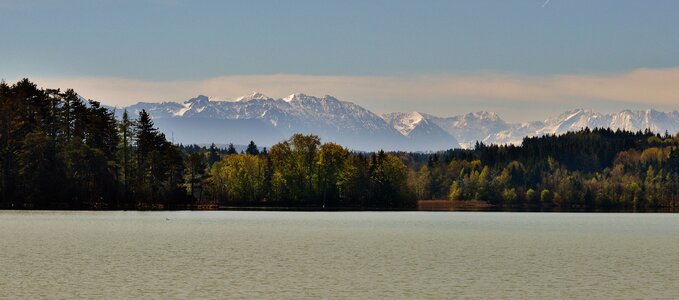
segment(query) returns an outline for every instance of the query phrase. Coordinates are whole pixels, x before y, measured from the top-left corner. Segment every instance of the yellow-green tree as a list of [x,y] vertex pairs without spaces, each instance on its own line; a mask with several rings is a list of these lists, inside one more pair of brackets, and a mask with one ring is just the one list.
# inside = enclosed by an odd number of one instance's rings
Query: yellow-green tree
[[345,148],[333,143],[326,143],[321,146],[318,155],[317,165],[318,167],[318,186],[320,197],[322,200],[323,205],[337,205],[339,202],[339,192],[338,181],[344,166],[345,161],[349,155],[349,153]]
[[218,198],[235,204],[259,202],[265,198],[264,192],[264,162],[260,157],[246,154],[227,155],[220,161],[214,164],[211,170],[211,181],[214,192]]

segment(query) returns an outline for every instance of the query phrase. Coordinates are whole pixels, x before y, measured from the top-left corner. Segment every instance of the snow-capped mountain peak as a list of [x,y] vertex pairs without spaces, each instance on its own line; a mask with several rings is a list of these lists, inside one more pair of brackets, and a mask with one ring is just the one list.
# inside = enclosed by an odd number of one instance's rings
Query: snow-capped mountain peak
[[470,119],[485,120],[494,121],[499,119],[499,116],[494,112],[483,111],[480,111],[476,112],[471,112],[466,115],[462,118],[467,120]]
[[589,109],[578,109],[567,111],[554,118],[547,119],[543,123],[543,127],[537,131],[537,135],[550,134],[555,134],[564,133],[570,131],[576,131],[585,127],[594,128],[600,128],[611,127],[611,116],[602,114]]
[[394,128],[403,135],[406,136],[417,127],[417,125],[424,121],[426,122],[422,114],[418,112],[408,112],[406,113],[398,113],[384,114],[383,117],[387,123],[391,124]]
[[237,102],[244,102],[254,100],[264,100],[273,99],[259,92],[253,91],[252,93],[246,96],[243,96],[236,99]]
[[298,100],[309,97],[306,94],[302,93],[294,93],[282,99],[285,100],[287,102],[291,102],[297,100]]
[[[297,133],[317,134],[325,141],[337,143],[355,150],[363,150],[376,151],[381,149],[388,150],[423,151],[448,149],[460,146],[453,138],[446,134],[442,136],[434,134],[436,127],[426,127],[418,126],[416,139],[402,135],[377,115],[358,105],[327,95],[320,97],[297,93],[283,99],[272,99],[257,92],[233,101],[212,101],[203,95],[190,99],[181,104],[172,102],[158,103],[139,103],[128,107],[129,112],[137,114],[143,109],[149,112],[159,128],[167,134],[172,134],[178,142],[189,143],[232,142],[238,144],[248,143],[251,139],[263,146],[270,146]],[[444,132],[439,127],[438,132]],[[427,123],[420,120],[420,124]]]
[[204,95],[199,95],[196,97],[185,101],[184,104],[189,105],[193,107],[202,107],[207,106],[210,102],[210,98]]
[[647,129],[659,133],[669,132],[673,134],[679,131],[679,112],[662,112],[651,109],[637,111],[625,110],[611,114],[602,114],[589,109],[573,109],[547,120],[522,123],[507,123],[495,113],[483,111],[448,117],[441,117],[417,112],[393,113],[380,116],[356,104],[340,100],[328,95],[317,97],[300,93],[293,94],[283,99],[274,99],[256,92],[236,100],[220,101],[201,95],[183,102],[166,102],[156,103],[142,102],[115,111],[119,118],[126,109],[131,116],[138,115],[141,110],[146,110],[164,133],[174,135],[177,141],[184,143],[229,142],[247,144],[251,139],[264,146],[270,146],[296,133],[307,133],[319,135],[324,141],[335,142],[355,150],[393,150],[416,151],[443,150],[457,147],[470,148],[478,141],[488,144],[520,144],[525,136],[539,136],[547,134],[560,134],[585,128],[607,128],[634,131]]
[[427,116],[417,112],[408,112],[406,113],[397,113],[385,114],[381,117],[397,131],[414,144],[424,144],[428,145],[429,149],[449,149],[461,146],[456,139],[437,125],[429,121]]

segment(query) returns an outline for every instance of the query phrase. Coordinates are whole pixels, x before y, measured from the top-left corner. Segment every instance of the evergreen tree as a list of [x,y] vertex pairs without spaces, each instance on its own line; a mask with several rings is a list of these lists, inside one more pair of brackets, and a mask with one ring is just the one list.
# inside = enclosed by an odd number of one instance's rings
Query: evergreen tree
[[230,143],[227,148],[226,154],[229,155],[237,154],[237,152],[233,144],[231,143]]
[[259,155],[259,151],[257,145],[253,142],[255,141],[250,141],[249,145],[248,145],[246,150],[245,153],[251,155]]
[[207,165],[210,166],[211,166],[220,159],[219,148],[218,150],[216,146],[213,142],[208,149]]
[[121,138],[120,142],[121,144],[119,148],[120,150],[119,157],[121,169],[121,180],[123,187],[123,197],[124,207],[131,208],[135,204],[128,200],[132,198],[130,191],[130,185],[132,181],[131,177],[134,173],[132,169],[131,160],[133,134],[133,129],[134,125],[130,118],[126,109],[123,113],[121,121],[119,124],[119,134]]
[[203,156],[201,153],[193,153],[188,156],[187,161],[187,173],[188,177],[187,179],[189,188],[188,193],[199,201],[203,201],[203,183],[206,178],[207,165]]

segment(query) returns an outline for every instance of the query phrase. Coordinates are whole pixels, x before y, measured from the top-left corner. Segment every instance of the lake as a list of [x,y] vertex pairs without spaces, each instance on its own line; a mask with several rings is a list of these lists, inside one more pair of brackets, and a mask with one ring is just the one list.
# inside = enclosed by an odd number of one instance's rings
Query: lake
[[194,212],[94,212],[0,211],[0,298],[221,298],[284,298],[385,298],[429,298],[586,299],[601,298],[624,299],[679,299],[679,214],[447,212],[251,212],[229,211]]

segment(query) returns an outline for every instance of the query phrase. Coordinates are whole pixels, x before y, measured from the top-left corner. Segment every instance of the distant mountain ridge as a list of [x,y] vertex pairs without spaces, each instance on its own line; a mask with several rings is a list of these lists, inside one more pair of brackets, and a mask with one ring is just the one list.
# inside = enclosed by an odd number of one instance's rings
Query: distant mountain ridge
[[356,104],[329,96],[318,97],[297,93],[284,98],[275,99],[260,93],[254,93],[229,101],[218,100],[201,95],[181,103],[173,102],[147,103],[143,102],[115,110],[119,117],[125,109],[133,116],[143,109],[149,113],[161,131],[178,143],[190,144],[223,143],[246,144],[252,139],[261,146],[269,146],[287,138],[295,133],[307,133],[319,135],[324,141],[337,143],[354,150],[374,151],[381,149],[392,151],[434,151],[455,148],[471,148],[477,141],[489,144],[520,144],[525,136],[541,136],[547,134],[559,134],[588,127],[620,129],[635,131],[648,129],[660,133],[668,132],[673,133],[679,132],[679,112],[662,112],[651,109],[640,111],[625,110],[612,114],[602,114],[589,109],[574,109],[545,120],[520,123],[508,123],[495,113],[483,111],[448,117],[443,117],[417,112],[401,112],[378,115]]
[[617,113],[607,114],[598,113],[590,109],[575,109],[563,113],[555,117],[542,121],[538,121],[515,124],[511,124],[507,129],[500,131],[488,136],[484,140],[485,143],[505,144],[520,144],[524,136],[540,136],[550,134],[561,134],[571,131],[575,131],[586,127],[593,128],[610,128],[614,130],[641,131],[648,129],[657,133],[664,133],[665,131],[675,134],[679,131],[679,112],[675,110],[671,112],[662,112],[652,109],[648,109],[639,111],[623,110]]
[[270,98],[260,93],[254,93],[231,101],[218,101],[201,95],[181,103],[170,102],[154,103],[141,102],[116,111],[119,116],[125,108],[129,113],[136,115],[143,109],[149,113],[158,127],[169,137],[180,143],[223,143],[246,144],[252,139],[262,146],[269,146],[290,137],[293,133],[310,133],[318,135],[326,142],[334,142],[355,150],[375,151],[380,149],[391,150],[418,151],[440,150],[459,147],[457,141],[449,136],[445,141],[427,140],[424,144],[403,135],[386,122],[383,118],[360,106],[350,102],[339,100],[331,96],[316,97],[298,93],[279,99]]

